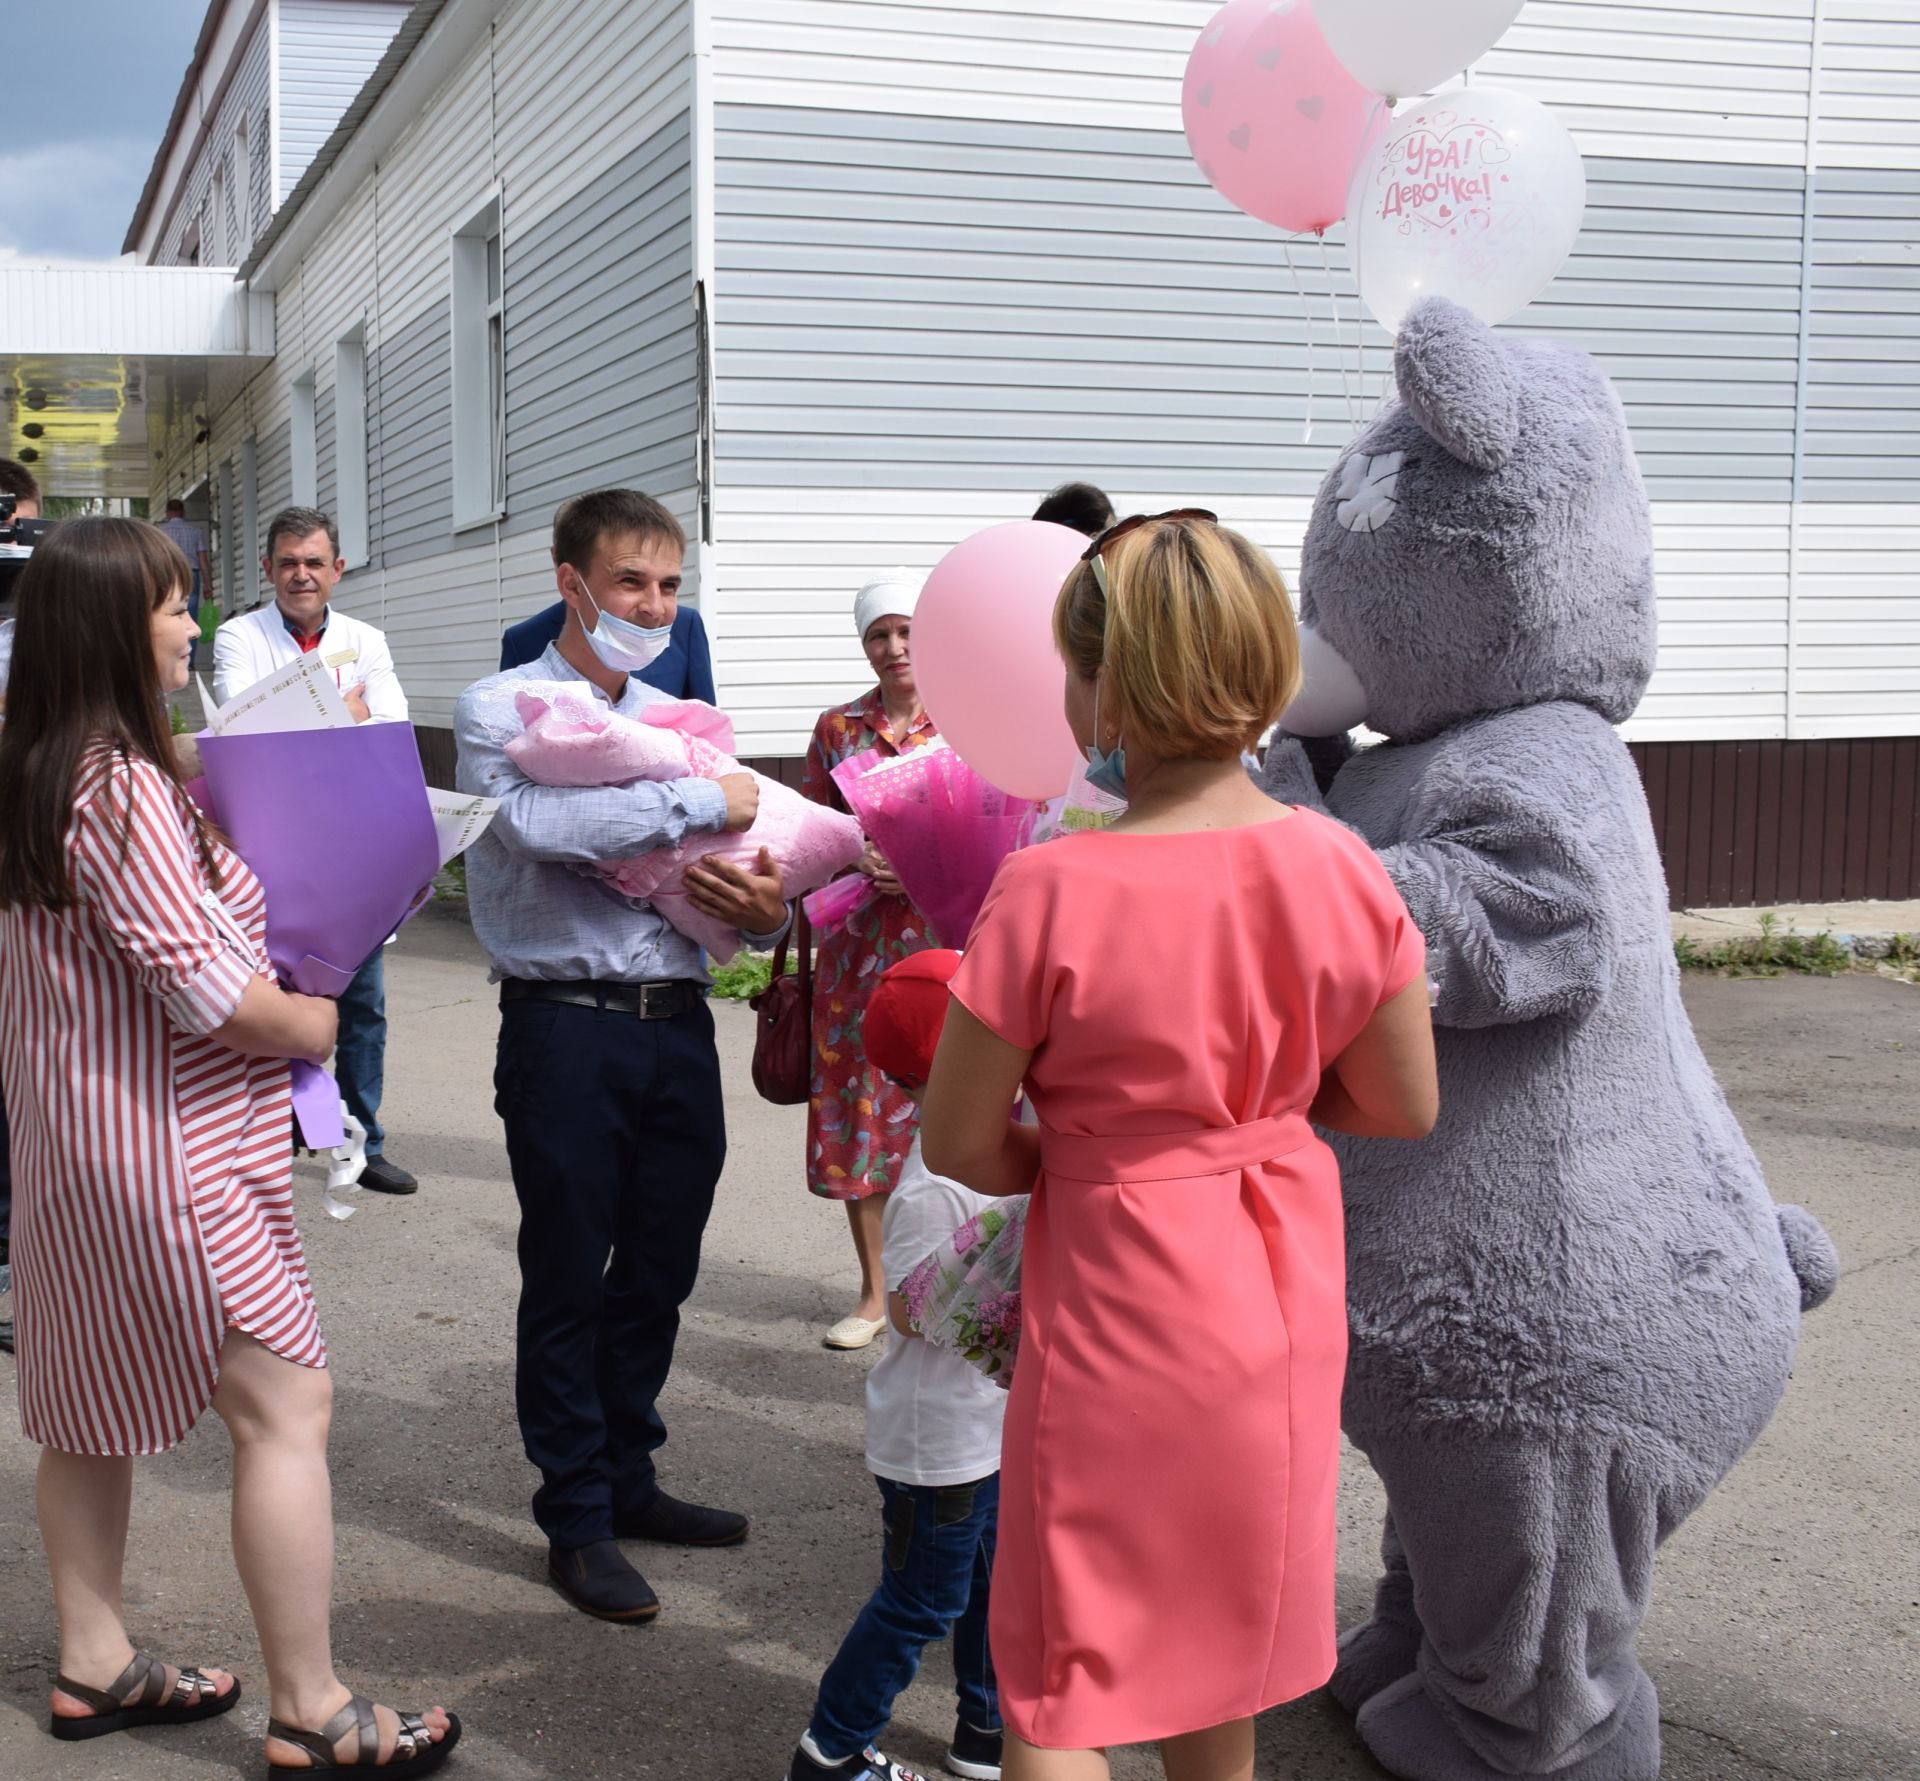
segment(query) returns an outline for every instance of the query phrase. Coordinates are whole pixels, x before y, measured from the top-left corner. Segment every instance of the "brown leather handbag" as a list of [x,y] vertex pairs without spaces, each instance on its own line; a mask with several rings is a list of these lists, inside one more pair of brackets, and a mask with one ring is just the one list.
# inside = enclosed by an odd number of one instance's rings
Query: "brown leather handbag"
[[[812,982],[810,931],[804,911],[796,902],[793,924],[777,945],[769,987],[750,1000],[757,1019],[751,1077],[758,1094],[775,1105],[796,1105],[809,1099],[812,1056],[811,1014]],[[798,936],[798,970],[790,975],[786,970],[789,941]]]

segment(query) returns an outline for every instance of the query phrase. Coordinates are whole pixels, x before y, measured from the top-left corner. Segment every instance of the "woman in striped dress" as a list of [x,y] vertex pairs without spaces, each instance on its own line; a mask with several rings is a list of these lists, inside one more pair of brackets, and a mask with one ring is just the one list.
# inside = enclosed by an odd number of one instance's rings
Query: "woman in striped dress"
[[60,1671],[51,1700],[53,1734],[66,1739],[215,1716],[236,1704],[240,1685],[222,1670],[175,1669],[133,1650],[122,1622],[122,1578],[135,1457],[175,1446],[211,1403],[234,1438],[233,1550],[267,1661],[273,1713],[267,1752],[277,1774],[355,1765],[391,1777],[426,1774],[453,1748],[457,1720],[376,1709],[339,1683],[330,1659],[331,1513],[325,1447],[332,1399],[326,1358],[291,1204],[288,1056],[324,1059],[336,1033],[332,1002],[282,992],[262,971],[266,908],[258,881],[197,814],[179,783],[162,696],[185,685],[192,639],[188,565],[168,539],[141,521],[87,518],[54,530],[20,578],[14,667],[0,756],[0,1072],[8,1083],[15,1196],[13,1245],[21,1418],[28,1438],[42,1446],[37,1505],[59,1618]]

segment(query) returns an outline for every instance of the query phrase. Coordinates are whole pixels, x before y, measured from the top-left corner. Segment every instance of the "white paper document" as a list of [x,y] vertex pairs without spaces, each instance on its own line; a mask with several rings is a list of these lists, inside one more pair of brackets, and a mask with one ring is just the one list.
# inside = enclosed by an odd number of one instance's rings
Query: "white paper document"
[[214,734],[265,734],[353,727],[354,721],[326,663],[317,650],[273,672],[215,710],[202,682],[200,690],[209,728]]
[[442,867],[468,848],[485,832],[498,808],[498,801],[482,796],[470,796],[428,788],[428,798],[435,824],[439,847],[439,860]]

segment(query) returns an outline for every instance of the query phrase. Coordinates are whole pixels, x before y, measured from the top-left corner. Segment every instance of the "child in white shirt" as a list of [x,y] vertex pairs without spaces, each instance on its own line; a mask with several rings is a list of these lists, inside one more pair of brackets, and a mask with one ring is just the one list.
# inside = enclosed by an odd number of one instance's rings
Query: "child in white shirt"
[[[917,1139],[886,1205],[882,1255],[893,1336],[867,1381],[867,1460],[883,1499],[884,1538],[882,1578],[822,1679],[812,1717],[789,1766],[786,1781],[923,1781],[875,1748],[898,1694],[913,1680],[925,1646],[951,1633],[960,1710],[947,1767],[969,1781],[999,1781],[1001,1725],[987,1636],[988,1600],[997,1517],[1000,1434],[1007,1394],[955,1352],[927,1344],[909,1329],[899,1284],[930,1252],[993,1201],[925,1170]],[[869,1063],[917,1095],[927,1080],[959,954],[935,951],[916,954],[889,970],[874,991],[865,1017],[864,1039]]]

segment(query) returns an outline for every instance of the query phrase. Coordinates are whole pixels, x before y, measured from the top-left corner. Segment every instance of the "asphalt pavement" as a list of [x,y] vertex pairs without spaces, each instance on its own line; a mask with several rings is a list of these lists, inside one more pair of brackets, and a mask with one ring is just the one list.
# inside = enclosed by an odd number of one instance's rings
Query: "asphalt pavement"
[[[327,1219],[314,1166],[299,1171],[301,1218],[338,1381],[333,1456],[339,1539],[336,1644],[351,1683],[406,1707],[441,1701],[464,1716],[468,1739],[446,1773],[490,1781],[612,1776],[778,1781],[822,1668],[872,1581],[878,1561],[877,1496],[863,1469],[861,1380],[871,1357],[828,1354],[818,1335],[849,1306],[854,1276],[844,1217],[801,1185],[802,1113],[758,1103],[747,1081],[751,1018],[737,1005],[717,1009],[729,1085],[733,1149],[665,1406],[671,1432],[661,1475],[675,1493],[751,1512],[752,1540],[726,1552],[632,1549],[666,1604],[655,1624],[620,1628],[582,1618],[548,1589],[512,1409],[515,1206],[490,1095],[493,1005],[469,931],[432,914],[412,924],[389,957],[388,1149],[424,1183],[411,1200],[366,1198],[350,1222]],[[1642,1651],[1662,1694],[1670,1781],[1910,1781],[1920,1774],[1920,1445],[1913,1307],[1920,1297],[1920,987],[1860,974],[1833,980],[1690,981],[1687,996],[1706,1047],[1780,1197],[1813,1207],[1837,1238],[1847,1272],[1833,1303],[1810,1317],[1788,1397],[1762,1441],[1667,1547]],[[226,1542],[228,1446],[217,1418],[138,1471],[128,1597],[136,1642],[168,1657],[235,1668],[250,1690],[238,1711],[213,1725],[57,1746],[41,1728],[55,1653],[53,1614],[33,1518],[33,1451],[18,1438],[11,1362],[0,1362],[0,1781],[214,1781],[262,1772],[265,1678]],[[1339,1712],[1317,1696],[1267,1716],[1257,1774],[1272,1781],[1342,1781],[1379,1775]],[[1381,1500],[1365,1465],[1350,1455],[1340,1504],[1342,1621],[1365,1611]],[[892,1753],[936,1774],[952,1714],[951,1668],[937,1650],[896,1714]],[[1117,1754],[1117,1776],[1156,1776],[1158,1765],[1139,1751]]]

